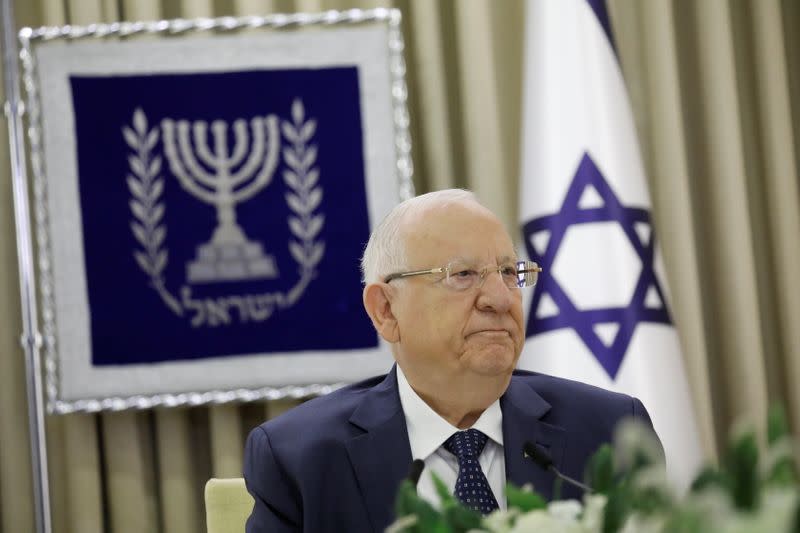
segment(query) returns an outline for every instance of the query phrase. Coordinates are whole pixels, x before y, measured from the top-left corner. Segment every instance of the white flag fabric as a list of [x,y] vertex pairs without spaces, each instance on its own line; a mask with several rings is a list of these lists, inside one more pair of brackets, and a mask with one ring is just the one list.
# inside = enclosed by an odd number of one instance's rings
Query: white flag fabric
[[687,487],[702,461],[702,451],[677,335],[669,314],[667,288],[651,222],[651,206],[632,115],[603,0],[532,0],[527,4],[525,73],[520,216],[527,255],[545,268],[535,291],[526,294],[527,342],[518,366],[634,395],[643,401],[666,450],[668,476],[679,490]]

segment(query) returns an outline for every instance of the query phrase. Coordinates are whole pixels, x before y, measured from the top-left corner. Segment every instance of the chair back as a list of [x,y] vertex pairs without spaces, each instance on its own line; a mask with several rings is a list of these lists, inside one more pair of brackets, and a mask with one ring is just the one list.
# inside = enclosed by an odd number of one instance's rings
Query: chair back
[[254,500],[247,490],[243,478],[234,478],[224,479],[210,478],[205,485],[205,498],[207,533],[244,533],[246,521],[252,511],[254,504]]

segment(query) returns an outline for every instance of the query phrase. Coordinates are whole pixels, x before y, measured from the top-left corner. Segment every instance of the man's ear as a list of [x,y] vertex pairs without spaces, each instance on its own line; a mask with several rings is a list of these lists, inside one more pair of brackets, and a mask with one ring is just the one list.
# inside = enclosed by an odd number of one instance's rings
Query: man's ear
[[385,283],[372,283],[365,286],[362,296],[364,306],[376,330],[387,342],[394,343],[398,342],[400,338],[400,334],[397,319],[394,314],[392,309],[393,291],[392,287]]

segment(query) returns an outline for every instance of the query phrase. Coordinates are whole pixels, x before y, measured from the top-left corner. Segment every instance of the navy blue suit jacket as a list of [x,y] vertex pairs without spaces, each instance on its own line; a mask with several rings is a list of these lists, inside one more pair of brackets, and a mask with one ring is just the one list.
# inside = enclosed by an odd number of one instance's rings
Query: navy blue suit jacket
[[[405,420],[399,396],[395,369],[387,375],[369,379],[308,402],[254,429],[247,440],[244,464],[244,478],[256,504],[245,528],[248,533],[301,531],[320,532],[382,532],[393,520],[393,503],[399,484],[407,476],[412,459]],[[549,450],[556,466],[562,473],[577,479],[583,478],[586,461],[601,444],[611,441],[613,428],[618,420],[626,416],[639,416],[651,425],[646,409],[638,399],[576,382],[529,372],[515,371],[508,388],[501,398],[506,480],[519,486],[530,482],[538,492],[550,499],[555,477],[522,456],[523,443],[532,441]],[[581,497],[577,490],[565,485],[561,497]]]

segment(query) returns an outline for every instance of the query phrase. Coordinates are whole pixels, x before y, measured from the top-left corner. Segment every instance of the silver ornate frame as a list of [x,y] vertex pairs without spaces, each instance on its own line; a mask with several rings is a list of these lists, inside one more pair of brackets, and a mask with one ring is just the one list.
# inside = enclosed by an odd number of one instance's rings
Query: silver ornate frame
[[[256,28],[287,29],[314,25],[323,26],[353,25],[384,22],[388,28],[387,52],[389,59],[397,174],[401,199],[411,198],[414,193],[405,74],[404,43],[401,31],[401,12],[396,9],[374,9],[252,16],[162,20],[146,22],[121,22],[75,26],[24,28],[19,31],[20,55],[23,69],[22,82],[26,92],[25,104],[28,117],[28,135],[33,181],[35,234],[37,247],[40,301],[42,306],[42,333],[35,336],[43,342],[45,391],[47,412],[57,414],[200,405],[305,397],[325,394],[343,385],[342,383],[195,392],[86,399],[67,401],[59,398],[59,360],[57,355],[55,314],[50,236],[48,226],[47,187],[43,156],[40,100],[37,82],[38,74],[33,48],[39,43],[59,39],[70,41],[132,36],[141,34],[172,35],[212,32],[222,34]],[[26,235],[24,229],[17,234],[18,242],[31,242],[31,235]],[[28,279],[35,279],[32,263],[28,272],[20,273]]]

